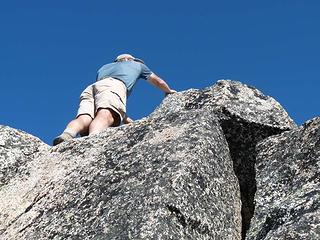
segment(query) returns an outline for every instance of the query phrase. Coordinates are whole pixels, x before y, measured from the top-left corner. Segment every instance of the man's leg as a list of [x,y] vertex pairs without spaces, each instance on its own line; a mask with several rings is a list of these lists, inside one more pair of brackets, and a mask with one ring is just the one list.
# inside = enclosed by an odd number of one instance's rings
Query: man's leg
[[85,114],[79,116],[78,117],[70,122],[67,126],[63,133],[54,139],[53,144],[54,146],[64,141],[74,138],[80,133],[80,134],[83,133],[88,132],[89,126],[92,121],[92,119],[89,115]]
[[114,110],[109,109],[99,108],[94,119],[91,123],[89,127],[89,135],[96,134],[113,125],[115,121],[115,114],[117,114],[112,111]]
[[77,118],[71,121],[67,126],[63,133],[54,139],[53,144],[54,146],[64,141],[74,138],[80,133],[81,135],[85,135],[85,133],[88,133],[90,123],[92,122],[92,118],[94,117],[94,107],[93,90],[92,85],[90,85],[81,93],[80,98],[80,102],[78,111],[77,116]]
[[91,116],[87,115],[88,114],[84,114],[79,116],[78,117],[70,122],[67,126],[64,132],[72,133],[71,134],[74,138],[77,134],[82,133],[88,132],[89,128],[90,123],[91,125],[92,120]]

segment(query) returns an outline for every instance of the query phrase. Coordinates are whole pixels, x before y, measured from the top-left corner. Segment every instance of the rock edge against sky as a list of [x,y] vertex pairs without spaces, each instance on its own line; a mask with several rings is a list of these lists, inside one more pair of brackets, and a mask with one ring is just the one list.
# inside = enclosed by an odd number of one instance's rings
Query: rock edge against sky
[[[95,136],[79,138],[52,148],[29,134],[4,126],[0,126],[0,236],[5,239],[93,239],[244,239],[247,232],[247,239],[286,239],[282,236],[298,236],[302,239],[312,239],[319,236],[319,181],[319,122],[317,118],[299,129],[279,103],[271,97],[265,95],[256,89],[236,81],[220,80],[213,86],[200,90],[192,89],[166,97],[160,106],[149,116],[131,124],[109,129]],[[311,207],[300,208],[301,212],[293,210],[307,202]],[[288,212],[283,212],[282,206],[287,206]],[[308,230],[312,238],[305,238]],[[283,174],[282,170],[291,174]],[[274,176],[273,182],[268,181]]]

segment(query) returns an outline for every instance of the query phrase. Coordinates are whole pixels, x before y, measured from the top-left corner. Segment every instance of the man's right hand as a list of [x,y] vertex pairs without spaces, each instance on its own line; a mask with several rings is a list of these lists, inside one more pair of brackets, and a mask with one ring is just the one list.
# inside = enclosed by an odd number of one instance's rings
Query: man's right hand
[[126,116],[123,120],[124,125],[125,124],[129,124],[134,122],[130,117]]
[[153,73],[149,76],[148,81],[156,87],[160,89],[166,93],[167,94],[165,95],[174,93],[177,91],[170,89],[170,88],[166,82],[155,74]]
[[166,92],[165,95],[166,96],[170,94],[176,93],[178,91],[171,89],[170,88],[170,92]]

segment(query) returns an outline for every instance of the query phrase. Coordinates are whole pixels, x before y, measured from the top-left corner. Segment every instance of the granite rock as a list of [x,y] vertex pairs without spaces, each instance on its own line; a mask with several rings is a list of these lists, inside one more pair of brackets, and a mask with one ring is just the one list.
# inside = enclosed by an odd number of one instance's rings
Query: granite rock
[[96,136],[79,139],[53,147],[50,153],[36,159],[36,163],[28,172],[29,178],[17,181],[2,188],[0,197],[1,207],[1,237],[7,239],[157,239],[240,239],[241,230],[240,201],[240,193],[238,183],[233,171],[227,143],[218,121],[213,114],[209,119],[203,110],[183,111],[173,119],[169,117],[160,120],[155,118],[116,128],[111,128]]
[[247,239],[249,240],[286,239],[316,240],[320,238],[320,117],[309,121],[299,128],[279,135],[270,137],[261,142],[257,146],[257,163],[256,167],[257,175],[257,191],[255,199],[256,207],[254,216]]
[[192,89],[187,91],[182,94],[175,94],[173,99],[165,99],[163,103],[151,116],[156,115],[157,117],[162,114],[181,110],[204,109],[212,109],[218,118],[228,143],[235,173],[238,178],[241,190],[242,212],[242,219],[243,223],[242,230],[242,237],[244,238],[254,212],[254,195],[256,190],[255,173],[255,167],[256,153],[255,148],[257,143],[269,136],[281,133],[281,132],[297,128],[296,125],[283,108],[274,98],[265,95],[257,89],[237,81],[225,80],[220,80],[214,85],[202,90]]
[[14,147],[10,145],[11,137],[4,145],[6,150],[0,151],[1,161],[17,162],[6,167],[0,190],[0,238],[7,239],[233,239],[240,239],[244,237],[254,211],[255,177],[254,165],[256,156],[255,144],[266,137],[296,128],[296,126],[280,104],[270,97],[264,95],[258,90],[236,81],[220,80],[217,84],[202,90],[193,89],[168,96],[150,116],[128,125],[107,129],[98,135],[76,139],[51,148],[30,135],[5,127],[0,128],[0,136],[22,137],[21,141],[29,144],[30,154],[22,154],[13,161],[8,154]]
[[20,179],[28,175],[28,164],[38,157],[38,155],[49,150],[49,146],[45,144],[39,139],[31,135],[21,131],[4,126],[0,126],[0,188],[8,183],[12,179],[18,175]]

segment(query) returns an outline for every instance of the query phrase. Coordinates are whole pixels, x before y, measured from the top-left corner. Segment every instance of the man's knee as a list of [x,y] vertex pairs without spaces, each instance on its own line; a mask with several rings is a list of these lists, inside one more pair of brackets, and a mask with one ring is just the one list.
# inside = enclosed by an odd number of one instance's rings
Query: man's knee
[[77,115],[77,119],[83,123],[81,124],[88,125],[93,121],[91,120],[93,120],[91,116],[88,114],[82,114],[78,116]]

